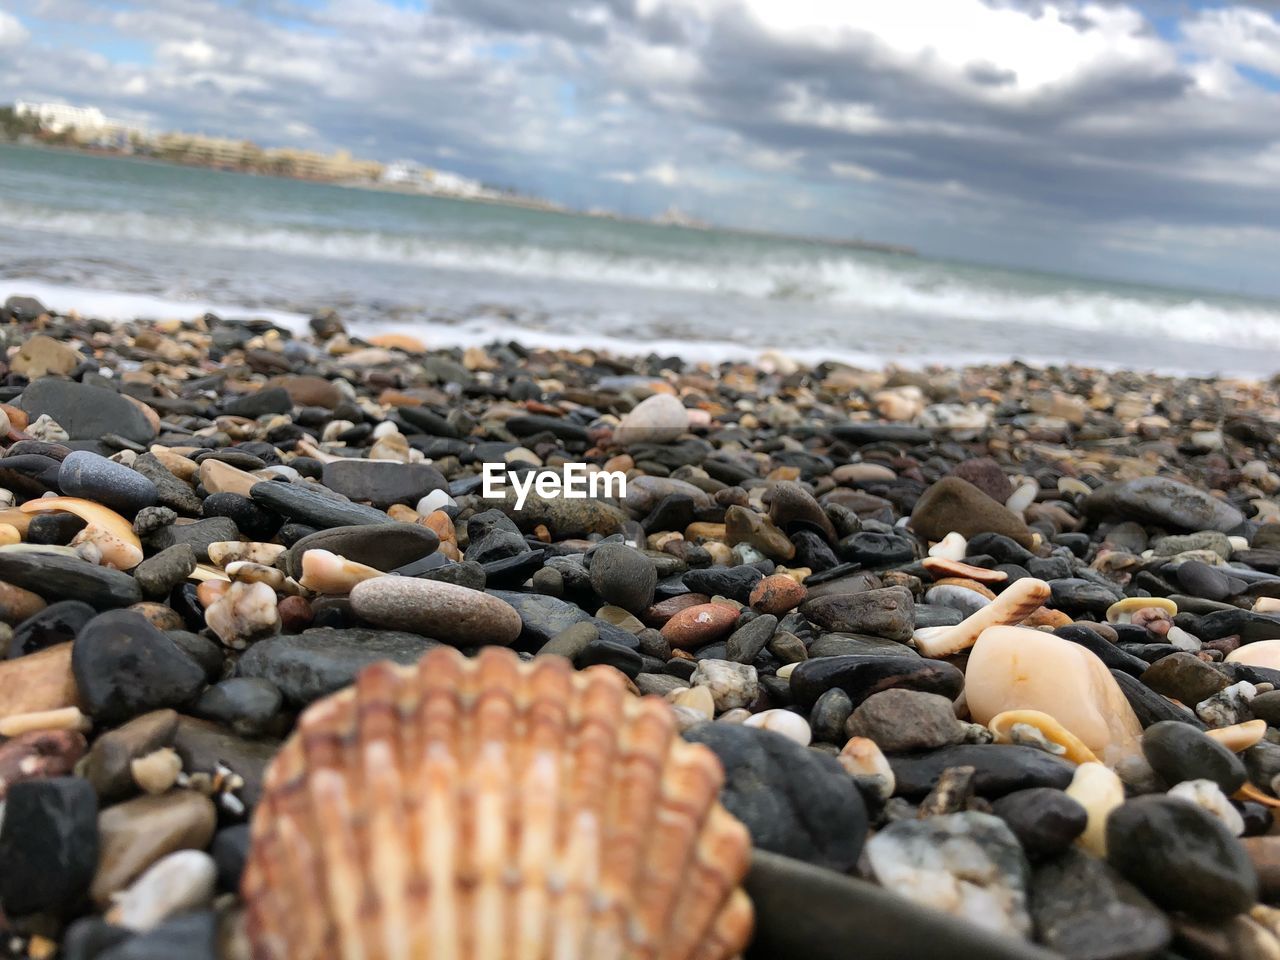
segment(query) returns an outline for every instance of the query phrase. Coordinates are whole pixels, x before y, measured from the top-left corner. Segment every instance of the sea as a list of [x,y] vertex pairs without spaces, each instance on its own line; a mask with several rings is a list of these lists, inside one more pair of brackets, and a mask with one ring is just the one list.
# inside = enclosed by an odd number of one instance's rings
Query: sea
[[410,331],[433,347],[516,340],[530,346],[605,348],[618,353],[676,355],[692,360],[753,359],[771,349],[806,362],[837,360],[864,366],[980,363],[1016,359],[1038,364],[1072,363],[1193,374],[1266,377],[1280,371],[1280,302],[1120,283],[858,249],[835,243],[644,223],[168,165],[142,159],[90,155],[42,147],[0,145],[0,299],[19,292],[38,296],[49,308],[111,319],[185,317],[211,311],[225,317],[265,316],[300,330],[317,309],[335,308],[354,332]]

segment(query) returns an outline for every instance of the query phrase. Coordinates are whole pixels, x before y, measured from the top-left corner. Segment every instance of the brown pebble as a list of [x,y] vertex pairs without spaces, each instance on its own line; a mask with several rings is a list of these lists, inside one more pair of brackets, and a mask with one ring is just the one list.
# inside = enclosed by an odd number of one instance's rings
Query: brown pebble
[[0,581],[0,621],[15,626],[46,607],[46,601],[34,592]]
[[290,596],[282,599],[277,605],[283,633],[296,633],[301,631],[311,624],[314,614],[310,604],[306,598],[299,596]]
[[90,896],[100,908],[109,904],[112,895],[123,889],[151,865],[167,854],[184,849],[204,850],[212,839],[217,819],[215,807],[209,798],[190,790],[175,790],[160,796],[143,796],[109,807],[99,814],[100,853],[98,867],[90,888]]
[[688,593],[669,598],[651,606],[639,617],[647,626],[661,628],[674,616],[681,611],[688,608],[709,602],[711,597],[696,593]]
[[673,647],[684,649],[694,649],[712,642],[728,634],[738,622],[738,611],[733,608],[713,603],[706,603],[688,607],[672,616],[661,629],[661,633]]
[[132,605],[129,609],[141,614],[153,625],[162,631],[183,629],[185,625],[181,615],[166,604],[157,602],[143,602]]
[[80,705],[78,690],[71,668],[71,642],[65,642],[16,659],[0,661],[0,717]]
[[780,616],[796,607],[805,600],[808,591],[804,586],[785,574],[774,574],[761,579],[750,592],[749,602],[751,607],[763,613]]

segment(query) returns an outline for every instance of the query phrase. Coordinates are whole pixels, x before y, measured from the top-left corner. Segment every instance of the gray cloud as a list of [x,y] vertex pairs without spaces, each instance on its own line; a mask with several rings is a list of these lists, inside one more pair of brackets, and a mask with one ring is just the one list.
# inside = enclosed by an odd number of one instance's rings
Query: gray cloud
[[[410,156],[582,205],[605,204],[644,214],[676,202],[700,215],[751,226],[878,236],[935,251],[1168,278],[1200,265],[1211,282],[1228,250],[1247,264],[1280,254],[1280,94],[1237,70],[1280,61],[1280,28],[1268,4],[1200,10],[1180,2],[1153,0],[1146,7],[1021,0],[901,0],[822,20],[769,0],[438,0],[429,13],[380,0],[335,0],[325,7],[294,0],[135,0],[113,9],[85,0],[16,0],[13,25],[0,18],[0,85],[16,97],[88,102],[147,123],[322,148],[341,146],[384,159]],[[901,8],[916,18],[904,26],[886,12]],[[947,26],[964,9],[968,31]]]

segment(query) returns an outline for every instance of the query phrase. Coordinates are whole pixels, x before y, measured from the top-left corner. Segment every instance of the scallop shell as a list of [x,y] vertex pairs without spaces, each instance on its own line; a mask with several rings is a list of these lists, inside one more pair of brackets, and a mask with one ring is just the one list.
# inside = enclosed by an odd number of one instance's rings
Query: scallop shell
[[741,884],[751,856],[747,830],[717,802],[724,773],[713,753],[679,739],[672,711],[659,699],[632,696],[621,673],[603,666],[576,673],[565,659],[549,655],[524,664],[509,650],[488,646],[473,661],[443,646],[430,652],[415,668],[378,663],[362,671],[354,686],[312,705],[270,767],[252,826],[252,846],[242,884],[254,960],[497,960],[501,958],[720,960],[739,954],[750,936],[753,910]]

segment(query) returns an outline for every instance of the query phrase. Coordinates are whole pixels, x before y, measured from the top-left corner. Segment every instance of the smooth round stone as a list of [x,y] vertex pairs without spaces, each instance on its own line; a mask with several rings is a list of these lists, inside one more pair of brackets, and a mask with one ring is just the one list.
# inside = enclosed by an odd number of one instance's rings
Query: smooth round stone
[[657,580],[657,572],[653,562],[636,550],[621,543],[606,543],[595,549],[590,555],[590,578],[593,589],[604,600],[634,614],[642,613],[652,604]]
[[984,631],[972,649],[965,674],[965,694],[972,718],[983,725],[1004,711],[1030,708],[1050,715],[1082,741],[1105,763],[1112,765],[1138,753],[1142,728],[1127,699],[1102,661],[1081,646],[1051,634],[1020,627],[991,627]]
[[265,679],[252,677],[232,677],[206,689],[193,706],[192,713],[197,716],[224,724],[240,735],[251,736],[263,733],[279,712],[282,705],[282,694],[276,686]]
[[1187,801],[1158,795],[1147,795],[1128,801],[1111,813],[1106,828],[1108,863],[1162,907],[1208,921],[1223,921],[1247,909],[1256,901],[1258,882],[1255,870],[1243,847],[1212,814]]
[[889,689],[872,695],[856,707],[848,721],[845,732],[851,737],[864,737],[874,741],[884,753],[906,753],[933,749],[961,742],[964,737],[964,728],[957,719],[950,699],[934,694],[905,689]]
[[869,531],[862,531],[841,539],[836,547],[838,555],[847,562],[859,563],[867,567],[893,566],[910,562],[914,556],[914,546],[910,539],[902,535]]
[[688,429],[689,417],[688,412],[679,399],[670,394],[658,393],[642,401],[622,418],[613,435],[614,441],[623,446],[646,443],[669,443],[677,438]]
[[193,701],[205,685],[205,671],[141,614],[128,610],[102,613],[84,626],[74,642],[72,650],[72,667],[85,711],[99,723],[114,724],[162,707],[181,707]]
[[809,719],[814,738],[821,742],[843,745],[848,738],[845,732],[845,726],[852,712],[853,706],[849,695],[839,688],[833,688],[820,696],[811,709]]
[[1143,684],[1160,694],[1175,699],[1191,708],[1230,685],[1230,680],[1222,673],[1209,664],[1190,653],[1176,652],[1160,658],[1139,678]]
[[1233,651],[1225,658],[1228,662],[1244,664],[1248,666],[1260,667],[1280,670],[1280,639],[1273,639],[1244,644]]
[[1211,600],[1221,601],[1232,594],[1231,578],[1216,568],[1200,561],[1183,562],[1177,569],[1176,574],[1180,586],[1193,596]]
[[1134,887],[1122,878],[1103,861],[1078,849],[1071,849],[1038,864],[1032,876],[1030,907],[1039,940],[1058,954],[1076,960],[1120,960],[1159,956],[1173,937],[1169,919]]
[[385,628],[416,633],[459,646],[490,644],[510,646],[522,631],[521,617],[511,605],[489,594],[441,582],[399,577],[379,577],[357,584],[350,593],[351,606],[362,619]]
[[812,739],[812,732],[809,725],[803,717],[789,710],[771,709],[750,716],[744,721],[744,725],[771,731],[788,738],[803,747],[808,746]]
[[1193,726],[1175,721],[1162,721],[1149,726],[1142,736],[1142,750],[1149,764],[1170,786],[1189,780],[1206,779],[1213,781],[1229,796],[1242,786],[1246,779],[1246,769],[1239,757],[1210,737]]
[[800,529],[811,529],[832,543],[836,538],[835,530],[824,509],[803,485],[790,481],[782,481],[775,484],[771,492],[769,502],[769,517],[778,528],[790,533]]
[[64,495],[83,498],[102,504],[126,516],[132,516],[139,510],[156,502],[157,494],[155,483],[130,468],[89,451],[77,450],[71,452],[62,462],[58,475],[59,487]]
[[716,753],[726,772],[720,800],[749,830],[756,847],[843,872],[856,865],[868,827],[865,804],[854,782],[834,758],[800,745],[776,733],[739,724],[702,723],[683,733],[686,740],[704,744]]
[[201,512],[204,517],[223,517],[231,520],[243,536],[258,542],[270,540],[282,526],[280,517],[274,513],[261,507],[249,498],[238,493],[226,492],[212,494],[203,501]]
[[1065,850],[1084,832],[1088,817],[1084,807],[1064,791],[1042,787],[1015,791],[1000,798],[992,804],[992,812],[1007,823],[1029,857],[1040,858],[1053,856]]
[[44,911],[59,912],[73,908],[87,889],[96,869],[98,857],[97,797],[87,781],[73,776],[14,783],[6,793],[0,837],[0,905],[10,918]]

